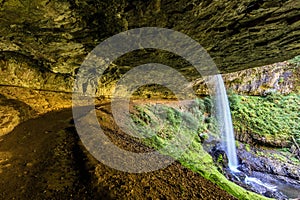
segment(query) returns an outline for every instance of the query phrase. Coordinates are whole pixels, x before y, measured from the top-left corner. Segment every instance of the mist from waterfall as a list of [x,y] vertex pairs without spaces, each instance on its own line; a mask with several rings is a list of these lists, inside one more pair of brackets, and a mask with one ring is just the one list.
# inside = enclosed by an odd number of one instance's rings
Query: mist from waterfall
[[220,74],[216,75],[215,75],[213,79],[215,83],[215,96],[216,114],[222,138],[222,144],[228,157],[229,167],[231,170],[236,171],[238,166],[238,162],[237,157],[235,140],[232,121],[229,105],[229,103],[224,83],[222,76]]

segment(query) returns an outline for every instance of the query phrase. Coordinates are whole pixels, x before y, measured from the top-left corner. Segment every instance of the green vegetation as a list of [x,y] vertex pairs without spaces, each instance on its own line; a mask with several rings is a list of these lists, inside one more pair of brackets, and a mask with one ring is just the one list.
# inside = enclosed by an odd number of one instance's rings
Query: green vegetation
[[298,67],[300,64],[300,55],[299,55],[294,58],[288,61],[291,63],[297,64]]
[[287,157],[284,156],[280,154],[275,153],[267,155],[270,157],[274,157],[273,158],[282,162],[287,162]]
[[300,145],[300,124],[298,123],[300,119],[299,107],[300,105],[300,95],[292,94],[285,96],[274,93],[271,93],[264,97],[252,96],[244,96],[233,94],[229,95],[230,104],[234,127],[237,132],[244,134],[249,134],[253,137],[257,137],[264,138],[265,142],[271,144],[275,142],[282,144],[290,143],[292,142],[291,137],[293,136]]
[[[210,98],[205,98],[194,101],[185,108],[178,109],[178,106],[156,105],[145,105],[135,107],[136,112],[131,116],[137,127],[135,131],[145,137],[144,142],[162,153],[176,158],[182,165],[198,173],[207,179],[215,183],[231,194],[240,199],[266,199],[265,197],[252,193],[229,181],[225,177],[219,170],[217,165],[209,154],[203,149],[201,141],[206,139],[210,136],[217,138],[219,137],[215,118],[210,116],[211,108],[212,104]],[[300,100],[300,96],[296,94],[292,94],[284,96],[275,93],[271,93],[264,97],[250,96],[244,96],[235,94],[231,94],[229,97],[233,120],[235,130],[242,134],[249,134],[252,136],[264,138],[266,143],[270,142],[279,141],[279,143],[290,142],[292,135],[300,144],[300,124],[298,122],[300,118],[299,110]],[[268,156],[281,161],[287,160],[283,154],[273,154]],[[246,151],[251,151],[250,144],[245,144]],[[257,156],[266,156],[261,152],[257,152]],[[216,160],[221,163],[224,158],[221,157]],[[289,150],[282,148],[283,153]]]
[[198,135],[202,133],[216,133],[215,124],[215,120],[207,114],[211,106],[209,98],[205,98],[204,100],[198,100],[190,105],[185,109],[179,109],[174,107],[163,105],[151,105],[137,106],[132,118],[138,128],[135,129],[145,137],[144,142],[148,145],[154,148],[163,154],[171,156],[177,159],[184,166],[198,173],[207,179],[215,183],[234,196],[240,199],[269,199],[255,193],[250,192],[230,181],[219,171],[212,158],[203,148],[200,139]]
[[248,153],[249,151],[250,153],[251,149],[249,144],[245,144],[245,148]]

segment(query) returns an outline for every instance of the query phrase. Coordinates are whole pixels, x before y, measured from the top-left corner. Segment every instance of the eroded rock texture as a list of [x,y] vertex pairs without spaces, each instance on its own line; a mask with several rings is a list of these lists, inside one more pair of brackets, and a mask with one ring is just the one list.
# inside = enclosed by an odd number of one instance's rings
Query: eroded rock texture
[[[69,91],[72,84],[73,76],[87,54],[98,44],[105,39],[120,32],[134,28],[149,26],[169,28],[186,34],[197,41],[207,50],[223,73],[260,66],[286,60],[300,54],[300,47],[299,43],[300,37],[300,2],[293,0],[277,0],[215,1],[194,0],[190,1],[152,0],[146,1],[138,0],[122,1],[116,0],[66,0],[62,1],[54,0],[0,0],[0,58],[1,74],[11,68],[21,71],[18,76],[28,80],[23,82],[10,81],[1,76],[1,84],[16,85],[63,91]],[[194,71],[190,69],[190,65],[176,57],[162,52],[149,54],[155,57],[159,57],[163,63],[176,62],[182,70],[186,70],[189,75],[193,75]],[[132,66],[139,62],[141,56],[126,56],[115,61],[119,66],[126,65]],[[31,71],[38,71],[41,75],[37,78],[31,76]]]
[[[264,96],[271,93],[277,93],[286,94],[295,93],[299,93],[300,77],[300,69],[297,64],[286,61],[284,62],[274,63],[274,64],[261,67],[253,68],[225,74],[223,76],[224,81],[227,89],[233,91],[237,93],[251,95],[257,95]],[[206,86],[203,79],[200,78],[194,81],[193,87],[195,88],[197,94],[209,94],[208,88]]]

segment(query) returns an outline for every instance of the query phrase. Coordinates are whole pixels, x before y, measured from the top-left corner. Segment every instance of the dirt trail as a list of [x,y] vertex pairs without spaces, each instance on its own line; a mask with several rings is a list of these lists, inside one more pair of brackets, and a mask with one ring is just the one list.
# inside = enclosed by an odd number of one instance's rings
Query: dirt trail
[[[80,143],[78,136],[72,123],[72,114],[70,109],[61,111],[48,113],[38,118],[29,120],[19,125],[10,133],[4,136],[0,137],[0,199],[235,199],[219,188],[214,184],[176,163],[164,169],[149,173],[137,174],[124,173],[110,168],[96,161],[84,148]],[[106,134],[111,135],[114,142],[121,146],[140,146],[140,144],[131,144],[135,141],[126,142],[121,134],[116,134],[115,125],[106,120],[105,128]],[[105,103],[97,113],[108,119],[111,118],[109,109]]]
[[72,115],[70,110],[65,110],[60,112],[51,112],[39,118],[29,120],[19,125],[10,133],[1,138],[0,147],[0,199],[67,199],[73,195],[75,200],[79,196],[87,197],[88,191],[81,182],[80,171],[77,161],[77,157],[80,152],[75,152],[77,144],[77,136],[67,131],[71,124]]

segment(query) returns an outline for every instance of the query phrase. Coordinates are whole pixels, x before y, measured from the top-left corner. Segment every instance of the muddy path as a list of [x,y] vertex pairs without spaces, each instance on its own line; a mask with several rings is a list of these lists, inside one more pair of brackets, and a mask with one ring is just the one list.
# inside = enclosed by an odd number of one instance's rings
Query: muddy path
[[[235,199],[214,184],[208,181],[197,174],[183,167],[176,162],[164,169],[148,173],[134,174],[117,171],[106,166],[94,159],[85,149],[82,145],[72,122],[72,113],[71,109],[67,109],[57,112],[51,112],[37,118],[28,120],[19,125],[11,132],[4,136],[0,137],[0,199]],[[117,129],[112,119],[108,103],[98,107],[97,114],[107,119],[102,123],[106,134],[110,136],[111,140],[118,145],[131,149],[138,147],[148,149],[132,140],[127,140],[127,137]]]

